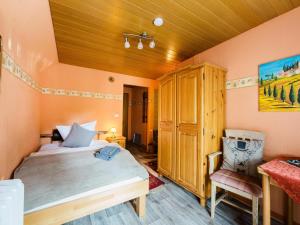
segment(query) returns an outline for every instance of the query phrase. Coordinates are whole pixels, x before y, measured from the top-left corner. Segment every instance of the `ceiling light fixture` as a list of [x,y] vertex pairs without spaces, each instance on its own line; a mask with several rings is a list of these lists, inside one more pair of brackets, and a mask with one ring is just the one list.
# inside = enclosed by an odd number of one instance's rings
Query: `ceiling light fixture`
[[125,39],[124,46],[126,49],[130,48],[129,38],[136,39],[140,40],[138,42],[137,48],[141,50],[144,46],[142,41],[146,41],[150,40],[149,44],[149,48],[155,48],[156,44],[154,40],[154,37],[149,35],[145,32],[144,32],[140,34],[137,34],[123,33],[124,39]]
[[127,37],[125,37],[125,41],[124,46],[126,49],[130,48],[130,44]]
[[159,27],[163,25],[164,22],[162,18],[160,17],[158,17],[154,19],[153,22],[154,25]]
[[143,44],[140,37],[139,42],[137,48],[141,50],[142,48],[143,50]]

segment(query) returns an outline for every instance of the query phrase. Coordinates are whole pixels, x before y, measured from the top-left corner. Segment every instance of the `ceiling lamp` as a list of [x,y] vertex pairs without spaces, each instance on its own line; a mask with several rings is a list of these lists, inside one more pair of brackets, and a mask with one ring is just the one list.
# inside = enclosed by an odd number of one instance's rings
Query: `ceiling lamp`
[[137,48],[141,50],[144,46],[142,41],[144,40],[146,41],[150,40],[149,44],[149,48],[155,48],[156,43],[155,42],[153,36],[149,36],[146,32],[144,32],[140,34],[136,34],[124,33],[123,35],[125,39],[124,46],[126,49],[130,48],[129,38],[136,39],[140,40],[138,42]]
[[154,25],[159,27],[163,25],[164,22],[162,18],[160,17],[158,17],[154,19],[153,22]]
[[126,49],[130,48],[130,44],[127,37],[125,37],[125,41],[124,46]]
[[141,50],[142,48],[143,50],[143,44],[141,40],[141,39],[140,37],[139,42],[137,46],[137,48]]

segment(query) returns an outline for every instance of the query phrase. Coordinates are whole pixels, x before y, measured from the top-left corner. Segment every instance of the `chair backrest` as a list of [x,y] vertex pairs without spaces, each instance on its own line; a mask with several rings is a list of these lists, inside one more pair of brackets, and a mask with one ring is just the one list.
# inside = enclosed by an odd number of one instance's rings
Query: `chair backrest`
[[264,140],[265,138],[265,137],[264,133],[255,131],[244,130],[226,129],[225,131],[226,137],[230,137],[238,139],[242,139],[243,140],[247,139],[254,140],[252,139],[259,140]]

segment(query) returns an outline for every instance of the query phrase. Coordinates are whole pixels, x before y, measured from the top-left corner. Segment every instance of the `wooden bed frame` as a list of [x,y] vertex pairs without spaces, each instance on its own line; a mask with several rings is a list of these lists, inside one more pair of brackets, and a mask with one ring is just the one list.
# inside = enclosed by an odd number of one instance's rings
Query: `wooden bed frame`
[[[143,217],[145,213],[146,200],[146,196],[149,192],[149,181],[148,179],[121,186],[109,190],[74,200],[51,207],[25,214],[24,217],[24,225],[60,225],[105,209],[131,200],[135,200],[134,203],[135,209],[139,217]],[[49,138],[53,141],[58,141],[63,140],[59,133],[55,128],[51,134],[41,134],[41,138]],[[97,131],[98,136],[102,134],[106,134],[108,131]]]
[[37,211],[30,213],[24,215],[24,225],[60,225],[82,217],[119,204],[127,201],[135,199],[135,209],[139,217],[143,217],[145,213],[146,195],[149,191],[149,180],[139,181],[131,184],[125,185],[92,195],[75,200]]

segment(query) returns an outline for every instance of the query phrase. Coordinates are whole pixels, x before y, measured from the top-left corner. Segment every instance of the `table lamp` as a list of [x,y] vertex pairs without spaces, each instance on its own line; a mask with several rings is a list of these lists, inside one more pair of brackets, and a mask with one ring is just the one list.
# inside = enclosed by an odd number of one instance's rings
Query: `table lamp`
[[116,136],[115,133],[116,135],[116,128],[114,127],[111,128],[111,133],[113,134],[113,138],[117,137]]

